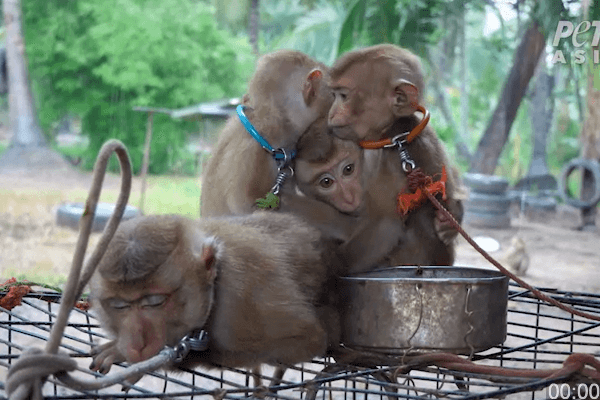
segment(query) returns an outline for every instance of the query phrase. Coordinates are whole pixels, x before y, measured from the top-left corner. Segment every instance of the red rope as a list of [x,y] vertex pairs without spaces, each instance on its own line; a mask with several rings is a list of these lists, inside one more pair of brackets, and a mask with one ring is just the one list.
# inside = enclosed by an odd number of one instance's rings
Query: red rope
[[410,362],[405,365],[398,367],[394,373],[395,378],[399,374],[404,374],[418,366],[430,365],[434,365],[452,370],[499,376],[512,377],[538,378],[565,379],[578,372],[594,380],[600,380],[600,362],[593,356],[589,354],[575,353],[568,356],[560,369],[524,369],[500,367],[476,364],[471,361],[454,354],[448,353],[431,353],[413,358]]
[[397,211],[400,215],[404,216],[421,205],[421,204],[427,200],[427,196],[426,193],[434,196],[439,193],[442,193],[442,199],[446,201],[446,186],[447,176],[445,166],[443,166],[440,181],[433,181],[432,177],[426,175],[420,168],[416,168],[407,174],[408,186],[410,192],[397,194]]

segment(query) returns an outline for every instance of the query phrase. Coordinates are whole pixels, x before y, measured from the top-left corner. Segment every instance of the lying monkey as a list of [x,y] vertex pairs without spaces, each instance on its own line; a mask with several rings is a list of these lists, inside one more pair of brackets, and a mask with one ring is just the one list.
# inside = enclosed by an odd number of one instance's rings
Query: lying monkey
[[97,349],[91,368],[106,374],[114,362],[128,361],[133,364],[156,355],[164,346],[175,346],[187,334],[202,328],[208,332],[208,350],[199,352],[192,351],[182,362],[170,367],[216,366],[229,367],[252,367],[261,364],[300,363],[325,354],[329,344],[337,344],[339,336],[338,316],[325,301],[331,263],[337,262],[318,231],[292,215],[284,213],[257,212],[248,216],[215,218],[193,221],[180,216],[146,216],[122,222],[90,282],[92,307],[113,340]]

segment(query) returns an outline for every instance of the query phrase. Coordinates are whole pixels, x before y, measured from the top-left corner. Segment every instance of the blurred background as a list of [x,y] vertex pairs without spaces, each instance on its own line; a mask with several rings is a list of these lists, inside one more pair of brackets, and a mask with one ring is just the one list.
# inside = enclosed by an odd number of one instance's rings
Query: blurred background
[[[298,49],[330,66],[345,51],[381,43],[393,43],[412,50],[422,58],[426,79],[425,103],[432,113],[431,123],[461,171],[500,175],[513,186],[528,176],[559,176],[562,167],[575,157],[600,161],[600,6],[592,1],[530,0],[204,0],[3,0],[4,17],[0,31],[0,182],[0,241],[6,252],[0,258],[1,270],[12,271],[27,267],[28,250],[13,244],[34,236],[27,232],[38,229],[41,238],[29,249],[35,252],[41,244],[53,242],[45,232],[56,228],[41,218],[62,202],[85,199],[88,179],[100,146],[109,138],[120,138],[128,147],[136,174],[144,176],[143,150],[149,147],[148,184],[144,208],[145,213],[178,213],[197,217],[202,169],[224,123],[243,94],[258,55],[282,48]],[[116,184],[108,179],[105,200],[111,203],[117,197]],[[573,193],[578,193],[585,187],[583,178],[567,182]],[[131,203],[137,205],[140,200],[139,186],[134,186]],[[14,171],[26,171],[18,178],[8,179]],[[39,257],[28,267],[39,268]],[[26,183],[46,172],[47,177]],[[115,161],[111,168],[115,174],[119,170]]]

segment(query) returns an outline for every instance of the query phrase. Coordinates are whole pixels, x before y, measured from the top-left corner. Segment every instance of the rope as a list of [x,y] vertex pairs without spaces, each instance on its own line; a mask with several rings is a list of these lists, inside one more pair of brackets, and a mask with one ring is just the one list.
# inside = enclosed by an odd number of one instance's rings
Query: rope
[[[576,353],[569,355],[563,363],[562,367],[558,369],[524,369],[500,367],[476,364],[471,361],[454,354],[448,353],[433,353],[415,357],[410,362],[405,365],[398,367],[394,373],[395,379],[400,374],[404,374],[417,367],[421,367],[427,365],[434,365],[452,370],[474,373],[508,377],[540,378],[559,379],[566,379],[578,372],[594,380],[600,380],[600,362],[591,355],[587,354]],[[593,368],[587,368],[588,365]]]
[[[94,169],[92,184],[80,222],[80,232],[70,272],[57,318],[44,351],[37,349],[30,349],[24,352],[10,368],[6,383],[6,389],[10,400],[30,399],[42,399],[41,387],[48,375],[53,374],[60,378],[65,372],[74,370],[76,366],[75,362],[66,354],[57,354],[59,345],[71,311],[98,264],[115,232],[124,212],[131,189],[131,163],[125,146],[119,141],[114,139],[106,142],[100,150]],[[81,270],[104,177],[109,158],[112,152],[116,153],[121,166],[121,189],[114,212],[110,219],[94,252],[88,261],[82,275]]]
[[418,188],[423,188],[432,183],[433,179],[429,176],[424,173],[421,168],[414,168],[407,176],[408,186],[411,192],[415,193]]
[[487,260],[506,276],[518,283],[522,287],[532,292],[534,296],[541,300],[553,305],[563,310],[575,315],[589,319],[600,321],[600,315],[591,314],[571,307],[566,305],[561,302],[550,297],[530,285],[504,267],[483,249],[467,234],[449,211],[428,191],[424,190],[428,198],[444,215],[451,222],[453,226],[467,241],[471,245]]

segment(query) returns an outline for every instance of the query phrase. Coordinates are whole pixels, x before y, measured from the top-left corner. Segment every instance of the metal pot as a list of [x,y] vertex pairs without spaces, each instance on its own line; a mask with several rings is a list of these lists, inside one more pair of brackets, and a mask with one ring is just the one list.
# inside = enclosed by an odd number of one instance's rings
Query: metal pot
[[347,347],[390,354],[408,354],[433,351],[442,351],[460,354],[471,354],[503,343],[506,337],[508,278],[496,271],[463,267],[395,267],[372,271],[342,278],[342,341]]

